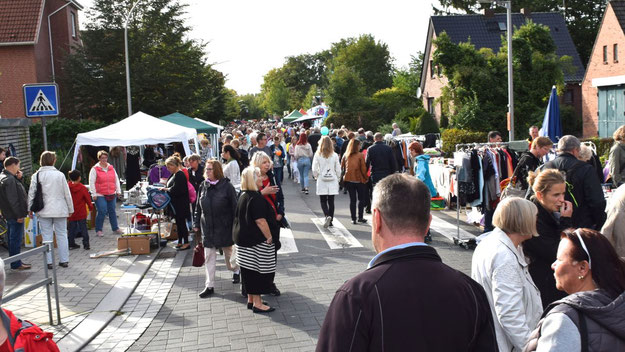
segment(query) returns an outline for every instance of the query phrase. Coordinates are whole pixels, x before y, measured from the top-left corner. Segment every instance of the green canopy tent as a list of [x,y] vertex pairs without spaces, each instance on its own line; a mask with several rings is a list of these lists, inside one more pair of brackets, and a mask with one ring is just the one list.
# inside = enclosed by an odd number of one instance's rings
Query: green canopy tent
[[215,151],[218,149],[218,141],[220,133],[223,127],[209,122],[187,116],[178,112],[173,113],[159,118],[159,119],[182,126],[195,129],[199,133],[203,133],[207,134],[211,136],[211,143],[213,148],[213,152],[211,157],[215,157],[216,155]]
[[292,122],[301,117],[304,116],[302,113],[297,110],[293,110],[290,114],[282,118],[283,123],[288,123]]

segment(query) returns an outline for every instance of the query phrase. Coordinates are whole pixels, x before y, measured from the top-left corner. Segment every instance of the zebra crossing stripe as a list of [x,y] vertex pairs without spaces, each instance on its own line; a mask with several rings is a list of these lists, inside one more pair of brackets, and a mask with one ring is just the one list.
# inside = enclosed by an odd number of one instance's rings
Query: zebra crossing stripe
[[[432,221],[430,227],[431,230],[436,232],[449,239],[452,240],[458,235],[458,231],[456,225],[439,218],[436,215],[432,214]],[[461,239],[472,239],[476,238],[476,236],[465,230],[460,228],[459,234]],[[372,221],[372,214],[365,214],[364,217],[367,221],[371,227]]]
[[333,221],[333,226],[326,228],[323,227],[326,218],[310,218],[319,230],[331,249],[355,248],[364,246],[344,227],[344,226],[338,219],[334,218]]
[[298,250],[294,237],[292,230],[285,228],[280,228],[280,242],[282,246],[278,252],[278,254],[283,254],[294,253],[298,252]]

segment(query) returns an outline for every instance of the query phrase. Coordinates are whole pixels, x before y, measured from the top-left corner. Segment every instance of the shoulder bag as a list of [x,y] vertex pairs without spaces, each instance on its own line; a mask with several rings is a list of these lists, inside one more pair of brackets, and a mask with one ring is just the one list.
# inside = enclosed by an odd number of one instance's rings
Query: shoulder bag
[[36,191],[30,210],[35,213],[41,211],[44,207],[44,205],[42,189],[41,183],[39,181],[39,172],[37,172],[36,185]]

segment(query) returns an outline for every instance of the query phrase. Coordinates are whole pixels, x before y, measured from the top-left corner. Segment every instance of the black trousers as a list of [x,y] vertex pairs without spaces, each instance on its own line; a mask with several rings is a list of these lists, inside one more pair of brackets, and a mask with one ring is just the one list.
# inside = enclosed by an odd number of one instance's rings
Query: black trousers
[[364,208],[368,201],[367,196],[367,185],[363,183],[355,182],[345,182],[344,185],[349,193],[350,201],[350,211],[352,220],[356,220],[356,203],[358,199],[358,219],[363,219],[364,212]]
[[178,243],[181,244],[188,244],[189,242],[189,234],[186,219],[183,214],[183,216],[176,215],[175,218],[176,225],[178,234]]
[[320,195],[321,206],[325,216],[329,216],[333,218],[334,216],[335,205],[334,204],[334,195]]

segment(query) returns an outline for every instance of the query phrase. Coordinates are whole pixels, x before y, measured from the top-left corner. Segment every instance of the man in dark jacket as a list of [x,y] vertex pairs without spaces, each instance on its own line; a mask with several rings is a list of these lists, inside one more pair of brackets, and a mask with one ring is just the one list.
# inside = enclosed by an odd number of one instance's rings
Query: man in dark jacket
[[[19,254],[21,249],[22,239],[24,235],[24,219],[28,213],[27,196],[25,189],[17,177],[21,174],[20,167],[20,161],[15,157],[9,157],[4,160],[4,169],[0,174],[0,210],[7,223],[7,236],[9,248],[9,255],[12,256]],[[12,269],[23,270],[30,269],[31,265],[17,261],[10,264]]]
[[491,310],[485,293],[481,286],[466,275],[443,264],[436,250],[423,242],[431,221],[429,189],[422,181],[404,174],[396,174],[385,178],[376,185],[374,192],[372,226],[372,242],[377,254],[370,262],[367,270],[348,281],[336,292],[321,328],[316,351],[497,351],[497,346]]
[[558,143],[558,151],[561,153],[555,159],[545,164],[543,167],[557,169],[565,173],[568,185],[565,194],[565,199],[573,203],[573,227],[578,228],[583,227],[597,230],[601,229],[606,219],[606,215],[605,211],[606,203],[601,184],[596,173],[591,165],[582,161],[578,160],[581,146],[579,139],[572,135],[562,136]]
[[375,143],[367,149],[366,162],[367,169],[371,168],[371,177],[373,186],[385,177],[397,171],[397,162],[395,156],[391,147],[387,145],[382,141],[383,137],[381,133],[376,133],[374,137]]
[[308,141],[312,148],[313,152],[313,154],[316,153],[317,148],[320,140],[322,136],[320,132],[320,128],[315,126],[314,130],[315,131],[308,136]]

